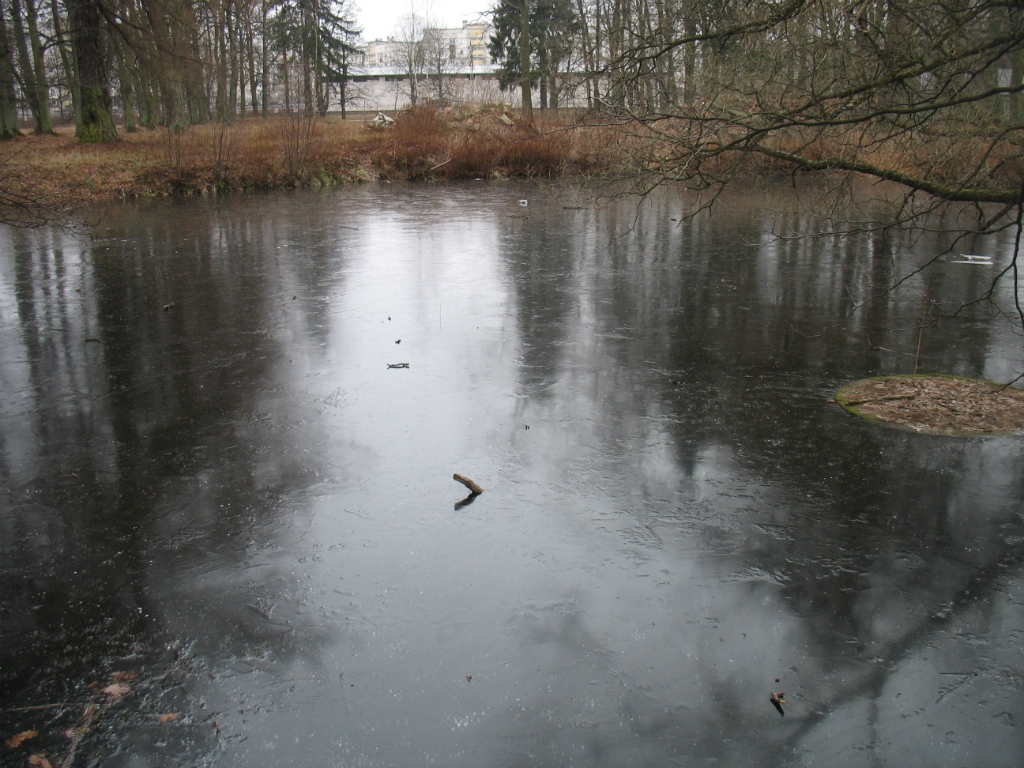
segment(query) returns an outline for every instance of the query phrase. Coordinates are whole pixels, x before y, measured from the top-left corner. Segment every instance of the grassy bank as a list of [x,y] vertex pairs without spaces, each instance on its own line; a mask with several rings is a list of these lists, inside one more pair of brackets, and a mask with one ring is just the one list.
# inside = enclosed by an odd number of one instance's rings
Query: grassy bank
[[[106,146],[78,144],[70,127],[52,136],[25,135],[0,144],[0,206],[7,212],[37,208],[37,220],[47,220],[54,212],[108,200],[176,195],[203,195],[349,183],[373,180],[451,180],[485,178],[599,178],[626,188],[643,189],[658,181],[683,179],[695,187],[712,186],[738,176],[760,182],[794,172],[793,164],[765,153],[715,150],[715,142],[705,142],[697,156],[692,156],[691,125],[674,120],[656,124],[657,131],[637,127],[636,123],[574,125],[568,116],[544,115],[527,125],[505,105],[439,108],[428,105],[404,112],[388,127],[334,117],[312,119],[297,115],[192,126],[179,133],[142,129]],[[954,186],[977,176],[969,171],[991,161],[990,182],[1006,181],[1020,165],[995,155],[984,141],[962,142],[954,148],[935,141],[916,141],[909,135],[898,141],[873,141],[862,132],[839,132],[818,138],[793,130],[774,138],[773,147],[811,159],[850,158]],[[827,174],[845,177],[858,174],[830,169],[830,162],[820,162]]]
[[393,126],[383,127],[337,118],[311,119],[298,115],[193,126],[176,135],[160,128],[123,135],[121,141],[106,145],[79,145],[71,128],[59,129],[55,136],[26,135],[0,145],[4,188],[15,194],[22,192],[44,198],[51,206],[68,206],[124,198],[207,194],[335,184],[379,179],[446,180],[474,178],[584,176],[599,170],[609,161],[608,142],[599,129],[575,130],[563,122],[539,120],[527,126],[501,106],[471,108],[419,108],[401,114]]

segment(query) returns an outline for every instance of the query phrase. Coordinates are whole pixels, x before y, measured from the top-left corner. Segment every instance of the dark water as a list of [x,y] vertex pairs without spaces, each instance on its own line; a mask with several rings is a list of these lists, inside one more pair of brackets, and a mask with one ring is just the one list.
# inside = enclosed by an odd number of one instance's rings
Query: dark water
[[[783,194],[742,197],[682,227],[677,196],[600,205],[534,186],[385,187],[120,208],[107,212],[92,237],[56,232],[0,232],[0,738],[32,728],[39,736],[0,750],[2,765],[24,766],[32,752],[59,764],[110,766],[1020,766],[1024,755],[1024,439],[946,439],[891,430],[852,418],[827,401],[838,386],[864,376],[912,370],[922,317],[920,369],[1008,380],[1021,368],[1021,339],[989,303],[944,322],[923,313],[926,297],[948,307],[980,293],[1008,258],[1009,239],[958,243],[931,271],[851,316],[853,307],[949,245],[941,236],[775,238],[820,227],[814,213],[790,214]],[[470,501],[452,473],[467,474],[487,490]],[[993,266],[954,264],[961,252],[993,255]],[[785,691],[784,718],[768,702],[770,691]]]

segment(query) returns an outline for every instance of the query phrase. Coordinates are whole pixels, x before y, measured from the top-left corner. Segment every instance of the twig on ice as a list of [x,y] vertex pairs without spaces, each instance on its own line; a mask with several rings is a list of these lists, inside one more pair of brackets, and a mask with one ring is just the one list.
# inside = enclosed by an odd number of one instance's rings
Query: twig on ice
[[464,485],[474,494],[479,494],[485,490],[472,480],[457,473],[453,475],[453,479]]

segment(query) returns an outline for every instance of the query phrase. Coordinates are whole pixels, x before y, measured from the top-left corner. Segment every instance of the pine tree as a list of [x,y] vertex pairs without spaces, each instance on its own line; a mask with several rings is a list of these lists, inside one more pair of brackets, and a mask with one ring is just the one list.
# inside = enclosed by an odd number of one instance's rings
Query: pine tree
[[319,47],[319,55],[316,61],[319,75],[318,79],[322,84],[319,101],[321,115],[326,114],[328,106],[328,87],[332,84],[338,85],[343,120],[346,112],[347,86],[351,80],[350,69],[352,57],[360,52],[354,44],[360,33],[351,15],[353,10],[347,2],[336,0],[314,0],[319,6],[316,18]]
[[[493,59],[502,63],[499,73],[499,86],[504,90],[519,85],[523,90],[524,116],[532,102],[531,90],[536,86],[540,87],[541,109],[557,105],[557,77],[559,70],[572,48],[573,42],[579,31],[579,20],[570,0],[501,0],[491,13],[494,32],[488,46]],[[524,27],[527,31],[527,43],[525,52],[521,45]]]

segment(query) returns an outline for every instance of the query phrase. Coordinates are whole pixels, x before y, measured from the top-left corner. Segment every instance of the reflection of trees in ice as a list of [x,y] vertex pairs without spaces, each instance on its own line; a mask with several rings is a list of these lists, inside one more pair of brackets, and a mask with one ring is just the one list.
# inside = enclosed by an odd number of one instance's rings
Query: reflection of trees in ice
[[[672,610],[684,618],[667,647],[604,648],[621,666],[631,657],[654,673],[631,668],[618,699],[624,717],[641,733],[689,754],[715,755],[731,764],[773,751],[776,759],[836,759],[856,748],[868,763],[912,755],[923,765],[958,759],[993,765],[1011,764],[1020,749],[1014,729],[1023,667],[1011,648],[1024,626],[1012,594],[1020,589],[1022,468],[1020,440],[942,441],[854,423],[825,404],[836,381],[828,371],[876,373],[913,345],[916,303],[884,301],[853,314],[840,331],[819,336],[820,331],[844,320],[861,300],[849,287],[869,296],[891,284],[894,270],[914,265],[917,252],[870,247],[873,234],[846,240],[763,240],[759,227],[780,224],[746,215],[743,205],[679,230],[670,222],[678,202],[667,196],[613,209],[573,241],[543,314],[520,314],[524,337],[550,354],[547,395],[520,403],[523,421],[572,425],[572,436],[559,435],[545,446],[543,462],[522,467],[526,477],[565,484],[603,524],[617,526],[624,550],[654,580],[661,564],[666,585],[678,584],[681,563],[689,581]],[[971,375],[985,370],[1011,330],[996,323],[961,321],[932,329],[925,357],[943,370]],[[947,270],[924,275],[930,296],[951,306],[985,287],[975,277]],[[766,700],[775,676],[792,704],[781,722]],[[516,267],[512,272],[523,292],[541,272]],[[547,322],[557,316],[579,318],[568,324]],[[681,670],[671,685],[665,682],[666,670]],[[600,610],[587,603],[585,616],[600,616]],[[651,625],[638,609],[637,626]],[[916,745],[934,732],[928,749]]]
[[[325,275],[338,245],[327,232],[319,250],[305,230],[308,259],[276,264],[274,244],[288,247],[290,222],[271,218],[256,227],[225,212],[205,212],[182,231],[172,209],[165,216],[133,218],[136,212],[109,212],[91,242],[48,231],[6,233],[9,247],[0,284],[4,319],[4,394],[0,399],[0,471],[11,492],[4,503],[0,582],[10,618],[1,631],[9,700],[72,688],[108,660],[153,649],[148,645],[166,631],[198,635],[216,628],[227,645],[267,645],[283,656],[296,651],[294,632],[267,632],[262,619],[245,607],[273,582],[249,579],[208,582],[212,571],[247,559],[272,536],[257,521],[279,515],[280,495],[315,479],[316,466],[295,456],[286,439],[299,438],[249,416],[271,406],[265,391],[285,349],[268,319],[279,306],[281,284],[302,295],[308,335],[324,333],[323,305],[314,292],[331,286]],[[252,465],[257,471],[238,477],[237,467]],[[64,668],[55,669],[47,660],[64,656]],[[251,458],[238,464],[240,450]],[[172,615],[176,604],[186,619]],[[179,310],[161,310],[172,301]]]
[[[190,638],[186,687],[212,711],[233,712],[221,735],[239,736],[224,759],[241,765],[279,735],[344,732],[346,758],[373,757],[383,739],[395,765],[429,756],[452,765],[470,753],[475,764],[662,764],[702,756],[733,764],[896,762],[1007,765],[1021,751],[1014,728],[1020,717],[1021,445],[1019,439],[965,441],[909,435],[851,419],[826,402],[840,380],[898,365],[900,345],[913,339],[917,304],[867,308],[841,333],[814,335],[849,311],[848,280],[883,281],[897,252],[853,238],[839,251],[808,243],[766,243],[762,200],[677,228],[677,202],[667,196],[567,214],[553,197],[531,190],[528,220],[515,204],[522,189],[473,186],[441,200],[424,187],[352,193],[331,217],[319,211],[325,198],[267,198],[254,216],[223,202],[132,217],[111,213],[89,254],[61,267],[56,245],[11,244],[18,255],[0,275],[0,408],[3,481],[14,490],[0,515],[3,594],[21,623],[0,626],[2,652],[57,659],[68,641],[81,651],[63,672],[174,636]],[[965,374],[992,363],[1004,328],[980,314],[962,328],[937,326],[928,358]],[[489,488],[473,506],[453,514],[451,470],[465,471]],[[420,354],[404,379],[385,369],[402,323],[402,354]],[[293,749],[323,765],[331,740],[309,737]],[[954,301],[962,287],[949,275],[932,294]],[[787,692],[784,719],[767,702],[771,689]],[[190,232],[179,231],[182,209],[195,221]]]

